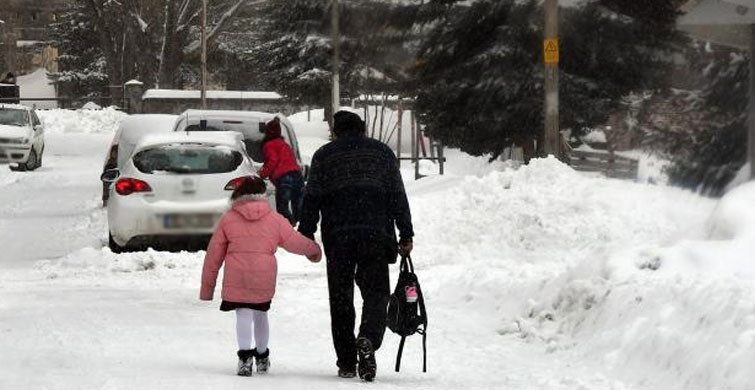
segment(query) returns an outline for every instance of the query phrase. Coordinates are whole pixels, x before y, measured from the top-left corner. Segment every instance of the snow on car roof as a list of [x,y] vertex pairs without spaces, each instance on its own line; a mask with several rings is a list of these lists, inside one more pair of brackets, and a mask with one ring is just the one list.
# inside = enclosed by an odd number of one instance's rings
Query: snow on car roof
[[172,132],[177,116],[175,115],[153,114],[143,114],[141,115],[132,115],[125,118],[121,123],[116,137],[119,141],[134,144],[142,137],[148,134],[155,133],[168,132]]
[[257,119],[267,121],[279,114],[275,113],[252,111],[215,110],[208,110],[190,109],[181,114],[182,115],[186,116],[190,119],[194,119],[198,118],[205,119],[217,119],[240,118]]
[[242,134],[235,132],[200,132],[175,132],[152,134],[144,135],[137,144],[136,151],[152,146],[168,144],[183,143],[198,143],[214,145],[221,145],[233,147],[242,147]]

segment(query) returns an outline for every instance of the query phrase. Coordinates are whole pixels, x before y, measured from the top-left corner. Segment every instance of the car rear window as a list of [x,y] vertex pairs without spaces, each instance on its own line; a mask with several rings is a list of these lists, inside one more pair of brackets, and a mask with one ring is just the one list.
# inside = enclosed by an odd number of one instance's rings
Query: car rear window
[[133,158],[134,165],[140,172],[148,174],[211,174],[232,172],[238,168],[243,161],[242,153],[225,146],[216,146],[185,144],[178,145],[166,145],[143,150],[135,154]]
[[[205,127],[202,129],[198,123],[193,123],[186,127],[183,131],[230,131],[242,133],[243,135],[247,153],[253,161],[260,163],[264,162],[262,151],[262,142],[264,138],[264,133],[262,132],[265,122],[258,119],[228,120],[223,120],[214,118],[206,119]],[[284,140],[291,146],[287,127],[284,127],[282,133]]]

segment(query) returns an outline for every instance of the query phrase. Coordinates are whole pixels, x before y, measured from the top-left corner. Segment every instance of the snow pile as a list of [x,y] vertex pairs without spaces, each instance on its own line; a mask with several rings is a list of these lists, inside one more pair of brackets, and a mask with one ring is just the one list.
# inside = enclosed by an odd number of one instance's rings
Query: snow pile
[[607,139],[606,134],[601,130],[594,129],[589,132],[580,138],[583,142],[592,143],[606,143]]
[[755,182],[730,193],[719,202],[708,222],[708,239],[682,240],[668,245],[633,245],[623,250],[609,252],[606,256],[587,257],[554,280],[544,284],[541,292],[533,297],[524,317],[515,318],[506,330],[526,338],[545,342],[550,350],[569,349],[580,357],[598,359],[620,378],[638,385],[650,383],[668,389],[704,389],[721,388],[741,390],[750,389],[752,382],[752,364],[755,360],[755,195]]
[[752,381],[751,366],[755,359],[755,240],[752,234],[755,223],[755,184],[731,193],[716,206],[715,202],[678,189],[583,176],[554,159],[542,159],[516,170],[505,168],[480,177],[464,177],[455,188],[411,199],[417,230],[415,259],[429,302],[438,302],[460,312],[476,311],[488,314],[474,320],[488,322],[491,331],[506,337],[519,337],[553,354],[555,359],[570,359],[605,366],[607,374],[639,387],[674,389],[749,389]]
[[[519,261],[557,261],[570,251],[587,251],[597,248],[618,249],[630,245],[638,245],[648,240],[670,240],[684,228],[684,223],[669,215],[682,206],[689,207],[685,212],[693,212],[700,207],[700,199],[684,191],[650,186],[638,186],[633,183],[585,176],[552,158],[535,160],[529,165],[516,170],[502,165],[503,171],[495,171],[480,177],[467,177],[459,187],[429,200],[425,198],[413,202],[413,211],[424,216],[432,215],[436,218],[424,218],[418,229],[429,230],[423,236],[436,238],[440,242],[488,248],[492,257],[512,257]],[[443,257],[433,256],[439,261]]]
[[49,134],[80,133],[114,133],[118,128],[121,121],[129,115],[110,107],[100,110],[75,110],[57,109],[46,111],[37,111],[38,115],[45,126],[45,131]]
[[145,252],[139,252],[120,254],[115,254],[106,248],[84,248],[74,252],[60,259],[40,261],[34,266],[48,279],[71,278],[80,282],[106,281],[111,285],[138,285],[142,287],[164,287],[167,277],[175,282],[170,285],[174,284],[197,288],[197,276],[201,273],[201,268],[204,256],[203,252],[194,253],[184,252],[176,253],[158,252],[151,249]]

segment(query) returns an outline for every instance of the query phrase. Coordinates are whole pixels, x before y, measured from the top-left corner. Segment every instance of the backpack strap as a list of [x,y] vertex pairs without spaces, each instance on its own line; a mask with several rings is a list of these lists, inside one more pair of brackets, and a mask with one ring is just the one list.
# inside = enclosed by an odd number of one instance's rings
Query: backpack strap
[[395,372],[399,372],[400,370],[401,360],[405,343],[406,337],[407,336],[402,336],[400,342],[396,359]]
[[414,274],[414,268],[412,260],[410,255],[402,254],[400,269],[401,272],[406,272]]
[[423,331],[422,334],[423,355],[423,373],[427,373],[427,359],[426,340],[426,332]]

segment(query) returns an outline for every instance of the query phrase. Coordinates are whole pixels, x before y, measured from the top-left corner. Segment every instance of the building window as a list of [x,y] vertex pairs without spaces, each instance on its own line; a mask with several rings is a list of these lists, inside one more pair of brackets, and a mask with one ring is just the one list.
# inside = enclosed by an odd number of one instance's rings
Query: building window
[[31,17],[32,21],[36,21],[37,20],[39,16],[38,11],[37,13],[36,11],[31,13]]

